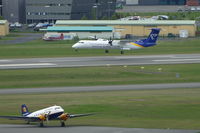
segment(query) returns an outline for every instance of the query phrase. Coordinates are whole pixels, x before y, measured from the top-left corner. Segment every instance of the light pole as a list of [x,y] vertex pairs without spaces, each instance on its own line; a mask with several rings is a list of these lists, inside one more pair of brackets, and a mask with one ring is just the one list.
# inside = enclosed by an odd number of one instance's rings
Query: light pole
[[[43,7],[47,8],[47,11],[51,6],[50,5],[46,5]],[[49,17],[47,17],[47,20],[50,24],[50,20]],[[45,12],[45,14],[46,14],[46,13]],[[47,15],[48,15],[48,14],[47,13]]]
[[98,13],[98,7],[100,4],[99,3],[95,3],[93,6],[93,7],[95,10],[96,15],[96,19],[97,21],[99,16]]

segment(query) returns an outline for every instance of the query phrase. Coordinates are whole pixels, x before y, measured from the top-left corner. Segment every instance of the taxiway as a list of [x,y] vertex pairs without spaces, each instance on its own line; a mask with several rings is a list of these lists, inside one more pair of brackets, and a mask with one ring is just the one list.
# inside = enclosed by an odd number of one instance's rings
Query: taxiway
[[3,133],[14,133],[12,132],[19,133],[67,133],[65,132],[70,133],[196,133],[200,131],[198,130],[188,130],[162,129],[151,129],[133,128],[123,128],[105,127],[98,127],[80,126],[69,126],[64,128],[58,127],[54,127],[48,126],[48,128],[40,128],[34,125],[0,125],[0,132]]

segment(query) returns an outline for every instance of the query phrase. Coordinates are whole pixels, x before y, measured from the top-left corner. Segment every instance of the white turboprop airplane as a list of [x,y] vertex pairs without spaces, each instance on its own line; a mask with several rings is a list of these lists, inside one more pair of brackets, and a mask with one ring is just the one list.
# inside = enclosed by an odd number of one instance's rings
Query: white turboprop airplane
[[94,115],[92,114],[72,114],[64,113],[64,109],[60,106],[53,106],[46,108],[30,113],[28,110],[27,106],[24,103],[21,107],[21,110],[22,116],[0,116],[0,118],[4,118],[12,120],[23,120],[27,121],[28,125],[31,122],[38,122],[40,123],[40,127],[43,127],[45,121],[54,120],[59,120],[61,123],[61,127],[65,127],[65,121],[69,119],[70,118],[80,117],[85,116]]
[[107,54],[109,51],[109,49],[120,49],[122,55],[124,52],[124,50],[130,50],[143,48],[152,46],[156,45],[156,42],[159,35],[160,29],[158,28],[153,28],[152,27],[151,32],[148,37],[149,38],[138,40],[140,41],[131,42],[123,44],[121,44],[119,40],[108,40],[104,39],[90,40],[81,40],[72,46],[75,50],[82,49],[104,49]]

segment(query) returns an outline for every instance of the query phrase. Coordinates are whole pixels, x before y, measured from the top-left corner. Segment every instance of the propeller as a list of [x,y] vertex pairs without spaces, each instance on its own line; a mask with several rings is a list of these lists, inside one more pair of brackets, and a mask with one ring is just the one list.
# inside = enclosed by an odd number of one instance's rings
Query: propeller
[[51,112],[50,110],[47,115],[46,113],[45,116],[47,123],[49,122],[49,116]]
[[112,44],[113,40],[111,38],[111,36],[108,42],[110,45],[110,46],[114,45]]
[[68,113],[64,113],[58,117],[60,119],[66,121],[69,117],[70,119],[70,115]]

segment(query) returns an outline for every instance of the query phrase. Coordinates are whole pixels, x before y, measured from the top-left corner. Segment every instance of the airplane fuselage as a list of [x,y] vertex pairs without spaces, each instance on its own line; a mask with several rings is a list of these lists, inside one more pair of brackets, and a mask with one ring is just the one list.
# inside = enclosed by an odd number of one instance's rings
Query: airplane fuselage
[[39,117],[45,115],[43,114],[48,114],[48,119],[50,120],[54,119],[58,117],[64,113],[64,109],[62,107],[58,106],[54,106],[50,107],[40,110],[34,112],[27,115],[26,117]]
[[125,50],[138,49],[143,47],[137,45],[137,44],[132,43],[128,43],[121,45],[120,46],[120,42],[121,41],[117,40],[112,41],[112,44],[109,43],[109,40],[100,39],[96,40],[82,40],[73,45],[72,47],[76,49],[118,49]]

